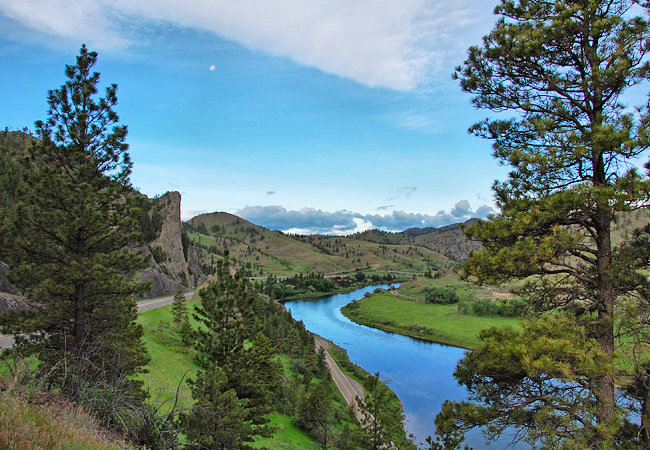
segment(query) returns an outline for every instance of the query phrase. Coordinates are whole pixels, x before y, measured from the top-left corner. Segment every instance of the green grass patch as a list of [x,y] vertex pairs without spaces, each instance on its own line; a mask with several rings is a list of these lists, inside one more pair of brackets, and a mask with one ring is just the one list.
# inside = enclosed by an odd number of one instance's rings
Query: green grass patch
[[255,448],[284,449],[308,449],[315,448],[315,441],[306,433],[297,427],[291,417],[277,413],[269,414],[270,421],[269,425],[276,430],[271,437],[258,439],[251,445]]
[[429,304],[400,298],[388,292],[373,295],[347,305],[342,310],[343,314],[355,322],[381,329],[434,342],[466,348],[475,348],[479,343],[478,335],[480,330],[494,326],[519,328],[519,320],[515,318],[487,317],[479,317],[460,314],[456,305],[445,305]]
[[[178,407],[183,408],[190,407],[192,403],[190,388],[186,381],[188,377],[193,377],[196,372],[197,368],[192,359],[192,351],[182,345],[180,336],[176,331],[172,320],[171,305],[162,308],[154,309],[139,314],[138,319],[144,329],[144,342],[151,358],[146,368],[149,372],[140,376],[150,393],[153,406],[164,404],[160,411],[168,412],[173,405],[173,398],[178,388],[179,395]],[[188,300],[187,305],[190,313],[198,302]]]

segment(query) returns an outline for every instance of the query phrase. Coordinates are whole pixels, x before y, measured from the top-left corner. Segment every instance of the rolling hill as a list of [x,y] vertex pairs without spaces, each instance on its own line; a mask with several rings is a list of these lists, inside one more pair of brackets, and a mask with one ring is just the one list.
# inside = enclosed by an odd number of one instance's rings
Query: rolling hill
[[[454,261],[463,261],[467,259],[470,251],[482,248],[479,243],[468,240],[462,231],[460,224],[453,224],[439,228],[411,228],[399,233],[390,233],[378,230],[370,230],[350,236],[351,239],[355,239],[384,244],[405,245],[422,247],[441,254]],[[471,218],[466,224],[472,223],[476,220]]]
[[258,226],[236,216],[222,212],[217,212],[194,217],[184,224],[184,230],[193,246],[198,249],[199,260],[205,272],[209,272],[226,248],[234,264],[242,269],[250,276],[285,276],[300,273],[319,272],[327,274],[345,273],[360,270],[404,272],[419,272],[453,265],[453,261],[441,254],[432,250],[416,246],[387,244],[346,237],[312,236],[299,236],[287,235]]

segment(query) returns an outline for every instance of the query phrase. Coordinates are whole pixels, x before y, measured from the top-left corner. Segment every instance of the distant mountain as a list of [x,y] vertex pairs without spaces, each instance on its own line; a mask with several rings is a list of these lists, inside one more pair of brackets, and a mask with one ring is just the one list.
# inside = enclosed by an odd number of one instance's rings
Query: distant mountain
[[[375,230],[367,231],[350,236],[350,238],[355,239],[384,244],[416,246],[425,248],[441,254],[454,261],[463,261],[467,259],[470,251],[477,250],[481,248],[480,244],[469,240],[462,231],[461,224],[454,224],[438,228],[429,227],[425,228],[411,228],[399,233],[392,233]],[[477,219],[471,219],[464,224],[474,223]]]
[[[397,234],[373,230],[345,237],[286,235],[278,231],[272,231],[225,212],[218,212],[197,216],[182,224],[180,218],[181,195],[177,192],[170,192],[152,199],[134,191],[133,195],[140,198],[143,211],[141,228],[147,243],[138,250],[151,257],[149,267],[138,274],[140,279],[152,280],[153,286],[145,297],[154,297],[172,293],[177,290],[199,286],[214,269],[219,258],[228,250],[233,264],[249,276],[285,276],[300,273],[317,272],[335,274],[369,269],[374,270],[412,273],[448,267],[466,259],[470,251],[480,249],[480,245],[467,239],[458,224],[437,228],[411,228]],[[647,208],[619,216],[613,228],[613,242],[619,242],[630,237],[633,230],[650,223],[650,213]],[[25,151],[37,139],[25,133],[0,131],[0,156],[16,156]],[[8,283],[5,276],[6,268],[0,260],[0,312],[21,299],[15,288]]]
[[[451,260],[461,262],[467,259],[471,250],[481,250],[481,245],[468,239],[462,231],[460,223],[437,228],[430,227],[422,228],[410,228],[400,233],[392,233],[375,230],[371,230],[349,236],[350,238],[383,244],[419,246],[429,249],[444,255]],[[650,209],[643,208],[627,213],[618,215],[616,220],[612,227],[612,241],[617,244],[630,238],[634,230],[650,224]],[[470,219],[461,225],[468,225],[477,221],[477,219]]]
[[241,268],[248,276],[289,275],[298,273],[319,272],[329,274],[348,272],[363,269],[403,272],[418,272],[450,266],[452,262],[445,256],[426,248],[378,243],[348,237],[306,236],[286,235],[278,231],[272,231],[225,212],[217,212],[197,216],[186,222],[184,228],[193,246],[200,249],[198,253],[204,272],[209,272],[227,248],[234,265]]

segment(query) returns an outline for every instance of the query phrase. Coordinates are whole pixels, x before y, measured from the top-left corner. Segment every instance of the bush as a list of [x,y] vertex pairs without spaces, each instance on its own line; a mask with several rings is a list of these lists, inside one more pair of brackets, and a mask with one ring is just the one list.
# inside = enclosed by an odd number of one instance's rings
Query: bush
[[481,300],[476,299],[467,302],[459,303],[458,310],[461,314],[481,316],[519,317],[522,315],[526,307],[526,303],[521,299],[516,298],[512,299],[499,301]]
[[459,299],[456,293],[452,290],[448,288],[442,288],[430,287],[424,291],[425,293],[425,299],[427,303],[434,304],[455,304],[459,302]]

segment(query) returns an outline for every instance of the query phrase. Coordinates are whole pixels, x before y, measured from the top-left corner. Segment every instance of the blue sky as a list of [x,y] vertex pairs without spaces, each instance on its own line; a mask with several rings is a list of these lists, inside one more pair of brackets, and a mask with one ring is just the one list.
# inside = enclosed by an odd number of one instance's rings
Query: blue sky
[[341,234],[373,227],[397,231],[413,226],[439,226],[487,214],[492,206],[491,183],[507,173],[491,156],[490,143],[468,135],[467,128],[490,113],[472,109],[469,98],[450,77],[454,67],[463,61],[468,45],[477,44],[493,25],[495,0],[463,0],[452,2],[437,0],[278,0],[256,1],[162,0],[155,2],[140,0],[0,0],[0,126],[19,129],[45,117],[47,91],[64,83],[64,64],[72,64],[82,42],[100,53],[98,67],[104,82],[118,83],[118,114],[129,129],[130,152],[135,164],[131,182],[149,196],[176,189],[182,193],[182,215],[184,219],[203,212],[228,211],[267,227],[284,230]]

